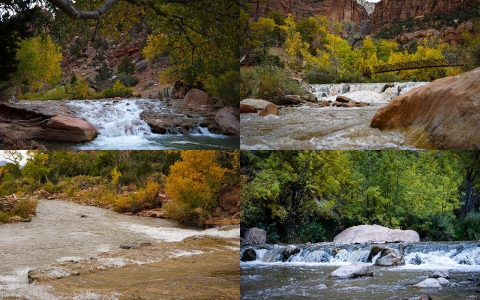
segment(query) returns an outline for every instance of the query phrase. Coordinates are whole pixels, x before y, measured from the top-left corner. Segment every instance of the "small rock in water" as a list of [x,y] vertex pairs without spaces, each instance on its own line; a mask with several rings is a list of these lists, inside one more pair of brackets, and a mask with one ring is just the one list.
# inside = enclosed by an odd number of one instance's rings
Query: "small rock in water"
[[448,272],[445,270],[438,270],[436,271],[429,277],[434,278],[444,278],[448,279],[450,278]]
[[461,285],[457,283],[453,283],[452,282],[451,287],[458,287]]
[[442,288],[442,287],[437,279],[432,278],[428,278],[421,282],[413,286],[413,287],[420,288]]
[[432,298],[428,295],[425,294],[423,295],[418,299],[421,300],[432,300]]
[[471,300],[478,299],[478,297],[474,295],[469,295],[464,298],[466,299],[470,299]]
[[83,214],[79,217],[83,218],[87,218],[87,215]]
[[446,279],[442,277],[440,277],[437,279],[441,286],[446,286],[450,285],[450,281],[449,281]]
[[317,288],[320,289],[327,289],[327,286],[324,284],[320,284],[320,286],[319,284]]
[[422,261],[418,254],[414,257],[414,258],[410,260],[410,263],[415,265],[419,265],[422,264]]

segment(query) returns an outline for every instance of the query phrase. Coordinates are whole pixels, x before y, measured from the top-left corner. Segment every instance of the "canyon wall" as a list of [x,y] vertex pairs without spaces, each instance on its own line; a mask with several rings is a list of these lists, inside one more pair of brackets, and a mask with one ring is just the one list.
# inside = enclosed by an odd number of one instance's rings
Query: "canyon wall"
[[301,18],[311,16],[317,14],[327,16],[327,18],[340,22],[345,20],[357,23],[368,18],[368,14],[365,8],[357,3],[355,0],[272,0],[265,3],[260,3],[252,7],[251,11],[253,14],[254,18],[265,15],[272,10],[277,10],[281,12],[285,15],[292,13]]
[[369,33],[376,33],[384,26],[390,26],[391,24],[411,18],[419,17],[426,14],[441,13],[452,11],[460,7],[465,7],[470,0],[383,0],[376,4],[373,12],[370,17]]
[[382,0],[377,3],[371,3],[364,0],[271,0],[266,3],[258,3],[252,7],[251,12],[254,19],[264,15],[273,10],[277,10],[281,12],[285,15],[289,13],[295,13],[297,17],[302,18],[317,14],[327,16],[328,19],[340,22],[346,21],[350,21],[355,24],[353,31],[363,36],[376,33],[383,27],[411,18],[419,17],[426,14],[441,13],[453,11],[460,7],[468,8],[468,4],[473,0]]

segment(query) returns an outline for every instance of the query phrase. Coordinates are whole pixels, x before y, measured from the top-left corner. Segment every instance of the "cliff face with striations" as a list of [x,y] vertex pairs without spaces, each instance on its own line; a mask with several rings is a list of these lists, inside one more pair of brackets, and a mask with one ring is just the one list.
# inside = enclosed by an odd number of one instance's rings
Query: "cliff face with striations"
[[[382,27],[391,25],[409,18],[414,18],[429,14],[450,12],[460,8],[468,8],[468,3],[473,2],[470,0],[382,0],[378,3],[374,3],[363,0],[272,0],[265,3],[260,3],[251,9],[252,16],[256,19],[260,16],[264,16],[269,12],[276,9],[286,15],[289,13],[295,13],[297,17],[301,18],[311,16],[317,14],[324,15],[330,20],[341,22],[346,21],[350,21],[354,23],[353,33],[354,32],[363,36],[377,33]],[[447,35],[452,34],[441,30],[441,36],[448,39]],[[455,36],[452,40],[457,40],[458,36]]]
[[378,32],[383,26],[390,26],[391,24],[411,18],[419,17],[427,14],[442,13],[449,12],[461,7],[466,7],[468,0],[383,0],[376,4],[373,12],[370,17],[370,21],[369,32],[372,33]]
[[297,17],[302,18],[318,14],[321,15],[327,16],[328,19],[340,22],[345,21],[350,21],[354,23],[357,31],[361,31],[365,30],[369,16],[366,9],[357,2],[363,3],[361,2],[365,0],[280,0],[273,0],[266,3],[260,3],[259,5],[252,7],[251,12],[255,19],[259,16],[264,16],[269,12],[276,9],[286,15],[289,13],[294,13]]

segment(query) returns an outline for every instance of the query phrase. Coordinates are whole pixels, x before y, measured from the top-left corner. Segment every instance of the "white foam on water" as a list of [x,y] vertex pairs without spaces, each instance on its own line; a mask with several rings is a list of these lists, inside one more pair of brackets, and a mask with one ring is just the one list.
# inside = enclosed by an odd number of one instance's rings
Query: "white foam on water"
[[62,257],[56,260],[61,263],[62,262],[75,262],[75,263],[83,259],[82,257],[73,256],[70,256],[66,257]]
[[220,227],[204,230],[184,229],[174,228],[154,227],[130,223],[122,223],[119,225],[126,229],[143,234],[149,237],[157,240],[161,240],[167,242],[178,242],[190,237],[199,236],[208,236],[224,238],[240,238],[240,231],[238,227],[233,228],[225,227]]
[[108,267],[117,267],[117,268],[126,266],[127,265],[127,261],[123,258],[119,257],[114,257],[116,258],[98,258],[98,262],[99,262],[105,266]]
[[190,257],[195,255],[199,255],[205,253],[205,252],[198,250],[193,250],[191,251],[183,251],[169,252],[169,254],[172,254],[171,258],[186,257]]

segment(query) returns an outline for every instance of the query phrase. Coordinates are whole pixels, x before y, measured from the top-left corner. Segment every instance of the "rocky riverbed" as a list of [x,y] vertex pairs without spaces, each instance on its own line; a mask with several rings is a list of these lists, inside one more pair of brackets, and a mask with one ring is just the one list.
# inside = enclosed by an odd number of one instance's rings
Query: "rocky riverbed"
[[[75,295],[96,295],[100,299],[108,297],[112,299],[240,299],[240,268],[238,262],[239,248],[237,239],[223,239],[208,237],[192,237],[176,243],[128,243],[120,245],[118,250],[106,252],[88,259],[80,260],[72,258],[52,266],[32,270],[28,274],[30,284],[44,287],[52,295],[58,299],[68,299]],[[6,299],[29,299],[21,297],[11,297]]]

